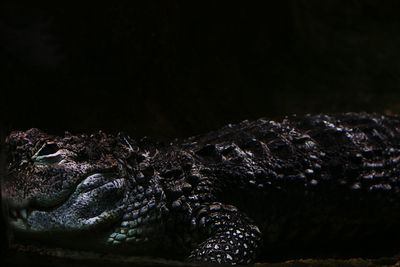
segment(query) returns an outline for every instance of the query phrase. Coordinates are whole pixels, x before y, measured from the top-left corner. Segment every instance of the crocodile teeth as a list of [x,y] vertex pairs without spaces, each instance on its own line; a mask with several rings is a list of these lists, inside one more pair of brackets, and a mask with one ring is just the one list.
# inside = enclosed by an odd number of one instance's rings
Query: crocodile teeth
[[27,210],[26,209],[22,209],[20,212],[21,217],[26,220],[27,218]]
[[17,219],[10,222],[12,226],[13,225],[15,227],[19,228],[26,229],[26,225],[24,221],[20,218]]

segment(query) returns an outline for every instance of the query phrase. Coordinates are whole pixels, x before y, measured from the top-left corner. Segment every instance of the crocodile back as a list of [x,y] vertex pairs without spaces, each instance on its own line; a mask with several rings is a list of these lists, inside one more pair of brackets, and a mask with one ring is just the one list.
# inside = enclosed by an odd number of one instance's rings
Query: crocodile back
[[[216,200],[236,206],[256,221],[264,234],[265,243],[271,253],[275,256],[293,246],[292,240],[296,240],[294,251],[302,255],[301,249],[309,250],[310,244],[314,253],[321,255],[321,250],[331,251],[333,246],[347,252],[367,253],[369,243],[373,252],[378,254],[396,242],[400,236],[399,173],[400,149],[400,117],[365,114],[348,113],[336,115],[312,115],[287,117],[280,122],[265,120],[247,121],[234,125],[229,125],[219,130],[206,135],[189,138],[182,146],[187,151],[193,151],[200,167],[202,175],[212,181],[212,193],[216,196]],[[356,251],[362,246],[362,251]]]

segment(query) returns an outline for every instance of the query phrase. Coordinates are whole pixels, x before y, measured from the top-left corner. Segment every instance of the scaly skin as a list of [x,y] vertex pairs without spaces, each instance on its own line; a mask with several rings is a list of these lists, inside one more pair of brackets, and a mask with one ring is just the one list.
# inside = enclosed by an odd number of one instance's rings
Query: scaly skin
[[164,145],[144,140],[134,141],[125,135],[112,136],[104,134],[54,137],[33,129],[23,132],[14,132],[7,138],[9,162],[8,176],[4,183],[3,197],[8,205],[11,226],[18,233],[61,245],[93,249],[188,259],[192,261],[238,264],[249,264],[257,258],[272,259],[311,256],[378,256],[394,253],[399,249],[400,225],[399,177],[400,167],[400,117],[388,116],[349,113],[332,116],[322,115],[286,118],[280,123],[261,119],[227,126],[217,131]]

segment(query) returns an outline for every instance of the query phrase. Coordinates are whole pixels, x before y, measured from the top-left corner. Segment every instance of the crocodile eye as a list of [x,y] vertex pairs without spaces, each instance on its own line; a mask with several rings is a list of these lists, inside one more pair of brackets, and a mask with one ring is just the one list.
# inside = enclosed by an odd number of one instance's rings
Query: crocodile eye
[[56,153],[59,149],[59,147],[54,143],[47,143],[43,145],[35,155],[36,157],[43,156]]
[[63,157],[59,152],[60,150],[58,146],[54,143],[46,143],[37,151],[35,155],[32,156],[32,160],[33,160],[35,164],[43,165],[44,164],[52,164],[57,163],[61,161]]

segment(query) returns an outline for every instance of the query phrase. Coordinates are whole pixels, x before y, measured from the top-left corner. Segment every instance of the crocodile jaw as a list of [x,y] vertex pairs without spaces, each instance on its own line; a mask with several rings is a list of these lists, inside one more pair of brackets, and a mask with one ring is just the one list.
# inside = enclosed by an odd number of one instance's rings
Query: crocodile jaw
[[[97,173],[89,176],[79,183],[75,190],[65,202],[58,206],[47,210],[39,210],[28,206],[13,207],[11,203],[8,207],[9,213],[9,224],[13,230],[22,232],[37,233],[62,232],[80,232],[82,231],[96,229],[102,226],[112,224],[122,216],[124,208],[123,201],[126,189],[126,179],[116,177],[116,174],[107,174]],[[7,206],[7,199],[5,201]]]

